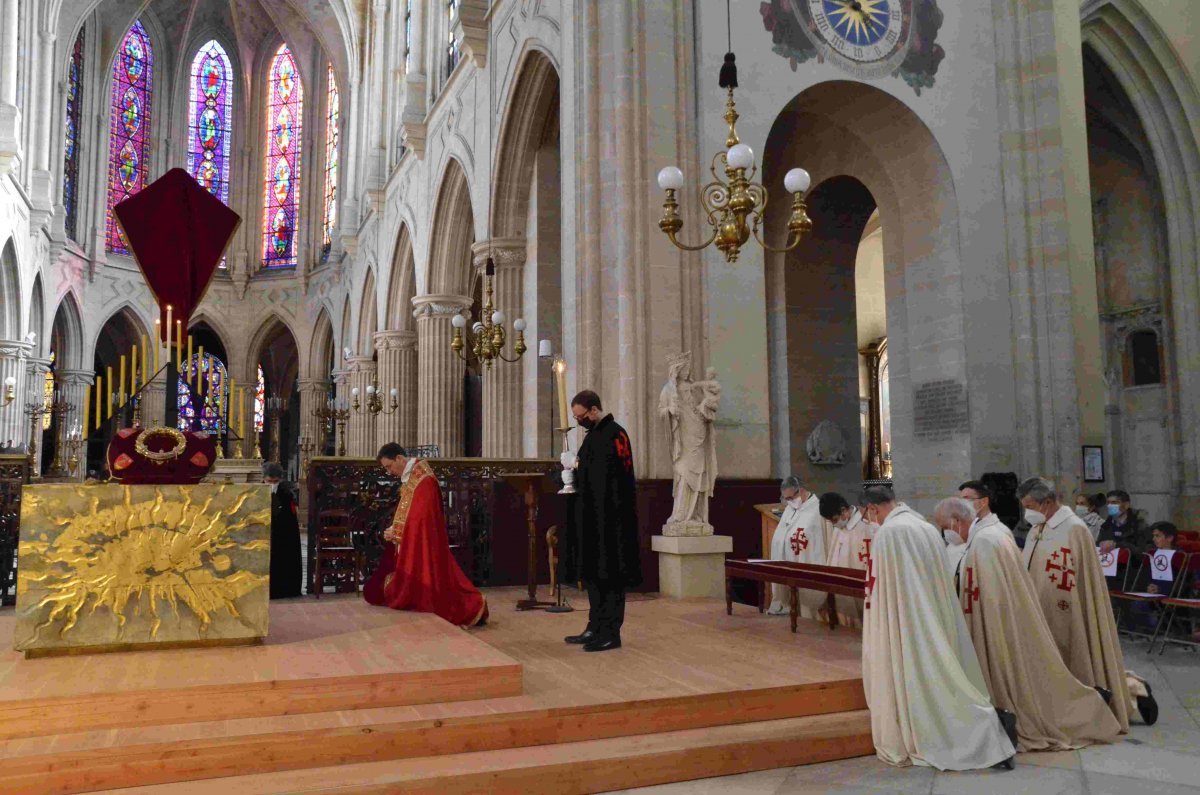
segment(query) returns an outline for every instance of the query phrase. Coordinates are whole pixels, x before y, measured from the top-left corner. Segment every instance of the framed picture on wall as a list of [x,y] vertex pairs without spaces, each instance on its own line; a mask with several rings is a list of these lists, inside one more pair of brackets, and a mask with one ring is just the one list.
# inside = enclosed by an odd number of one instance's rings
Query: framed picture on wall
[[1105,479],[1103,446],[1088,446],[1082,446],[1084,482],[1091,483],[1103,482]]

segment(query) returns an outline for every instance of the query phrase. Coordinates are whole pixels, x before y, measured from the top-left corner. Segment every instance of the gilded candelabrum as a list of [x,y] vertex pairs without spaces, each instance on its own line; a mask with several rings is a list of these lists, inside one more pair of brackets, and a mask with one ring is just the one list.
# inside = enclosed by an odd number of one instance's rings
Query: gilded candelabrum
[[67,465],[67,474],[72,477],[76,476],[77,469],[82,458],[83,446],[85,442],[82,430],[77,426],[68,435],[65,442],[68,454]]
[[309,438],[305,436],[300,436],[298,443],[298,448],[301,458],[301,467],[302,475],[306,480],[308,470],[312,457],[317,451],[317,445]]
[[386,409],[381,397],[381,392],[377,380],[373,375],[372,383],[365,388],[365,402],[360,402],[360,391],[358,387],[354,387],[351,391],[352,398],[351,407],[355,413],[368,413],[373,416],[394,414],[398,408],[398,389],[393,387],[389,391],[389,401]]
[[[279,419],[282,413],[287,410],[287,399],[276,397],[271,397],[266,400],[266,411],[271,427],[269,442],[269,448],[270,462],[279,463],[280,455],[280,436],[281,432]],[[256,451],[256,457],[261,457]]]
[[512,322],[516,337],[513,351],[515,355],[511,357],[504,355],[506,336],[504,324],[506,320],[504,313],[496,309],[493,302],[495,267],[493,259],[488,257],[484,277],[484,301],[481,320],[474,323],[470,331],[466,331],[468,316],[460,313],[453,316],[452,321],[454,329],[450,347],[465,361],[469,359],[464,353],[464,348],[469,346],[475,357],[489,369],[497,359],[512,363],[518,361],[527,350],[523,334],[527,324],[521,317]]
[[313,416],[317,417],[322,423],[323,438],[321,448],[325,449],[328,439],[327,434],[331,424],[335,425],[338,431],[336,441],[338,445],[337,455],[343,458],[346,454],[345,443],[345,427],[351,411],[344,399],[330,399],[325,407],[318,407],[313,410]]
[[[727,262],[736,262],[741,247],[753,236],[764,249],[773,252],[785,252],[795,249],[811,228],[804,197],[811,183],[809,173],[794,167],[784,176],[784,186],[793,196],[786,245],[780,249],[767,245],[759,234],[768,200],[768,189],[753,181],[757,173],[753,150],[739,141],[736,129],[737,114],[734,95],[737,82],[733,56],[729,53],[721,73],[720,86],[727,89],[725,120],[728,126],[725,148],[714,155],[710,164],[713,181],[700,188],[701,199],[712,234],[700,245],[688,245],[679,241],[677,235],[683,226],[675,193],[684,187],[684,175],[677,166],[668,166],[659,171],[657,181],[666,194],[659,226],[677,248],[689,251],[701,250],[714,243],[724,254]],[[724,180],[718,173],[719,168],[724,172]]]
[[[50,401],[31,402],[26,405],[25,412],[30,418],[30,434],[27,457],[32,478],[40,477],[39,447],[38,443],[42,434],[44,417],[48,414],[57,419],[57,431],[61,436],[66,426],[67,417],[75,410],[73,405],[61,399],[60,393],[56,391]],[[62,461],[62,443],[55,444],[55,456],[48,472],[50,476],[61,477],[67,474]]]

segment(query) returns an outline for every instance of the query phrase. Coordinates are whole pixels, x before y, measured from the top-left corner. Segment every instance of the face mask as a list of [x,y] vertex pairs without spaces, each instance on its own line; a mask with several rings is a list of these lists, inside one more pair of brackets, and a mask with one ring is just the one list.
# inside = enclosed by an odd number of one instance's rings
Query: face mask
[[945,529],[947,530],[943,530],[944,539],[949,546],[955,546],[963,544],[964,542],[960,535],[956,531]]
[[793,508],[797,509],[801,508],[804,502],[802,498],[798,497],[794,497],[788,502]]
[[838,529],[844,530],[847,528],[849,521],[848,519],[839,519],[834,522],[834,526]]
[[586,430],[590,430],[594,428],[597,423],[589,417],[585,416],[577,419],[577,424]]
[[1116,517],[1120,515],[1120,506],[1115,504],[1107,504],[1107,512],[1110,517]]
[[1081,518],[1086,516],[1089,513],[1088,506],[1078,505],[1074,507],[1076,514]]
[[1046,516],[1042,512],[1026,509],[1024,512],[1024,518],[1031,526],[1035,526],[1045,524],[1047,520]]

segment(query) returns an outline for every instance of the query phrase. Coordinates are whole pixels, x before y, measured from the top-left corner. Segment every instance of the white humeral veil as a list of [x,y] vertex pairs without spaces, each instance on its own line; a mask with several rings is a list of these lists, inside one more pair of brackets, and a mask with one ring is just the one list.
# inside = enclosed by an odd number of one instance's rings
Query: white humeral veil
[[863,629],[863,677],[877,755],[888,764],[931,766],[945,771],[988,768],[1011,757],[1015,752],[991,704],[981,670],[947,569],[943,536],[906,505],[898,503],[874,536]]

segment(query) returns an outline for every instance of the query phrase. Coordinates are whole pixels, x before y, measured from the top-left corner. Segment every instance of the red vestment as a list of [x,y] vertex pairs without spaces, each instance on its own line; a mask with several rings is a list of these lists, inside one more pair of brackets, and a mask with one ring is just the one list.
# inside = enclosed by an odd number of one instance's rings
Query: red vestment
[[385,544],[383,557],[378,568],[363,587],[364,597],[368,603],[400,609],[434,613],[448,622],[460,626],[473,626],[488,618],[487,601],[463,572],[451,554],[438,481],[426,461],[418,461],[402,486],[393,526],[396,540]]

